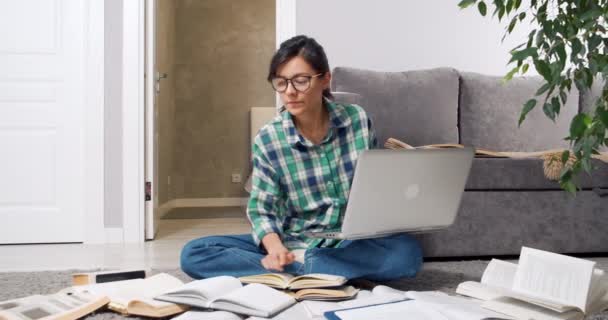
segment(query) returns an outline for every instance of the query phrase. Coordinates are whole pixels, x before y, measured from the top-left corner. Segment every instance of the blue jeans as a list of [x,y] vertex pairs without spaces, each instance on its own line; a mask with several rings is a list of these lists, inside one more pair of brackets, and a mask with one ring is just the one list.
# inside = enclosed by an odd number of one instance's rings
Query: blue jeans
[[[313,273],[320,273],[340,275],[350,279],[362,278],[374,281],[386,281],[406,277],[414,277],[422,265],[422,252],[420,246],[416,240],[407,234],[400,234],[381,238],[354,240],[345,240],[337,248],[315,248],[307,249],[305,255],[305,263],[295,262],[284,267],[284,272],[297,275]],[[237,277],[272,272],[262,267],[261,260],[267,254],[255,244],[250,234],[242,235],[210,236],[190,241],[183,249],[181,255],[181,266],[183,271],[191,277],[196,279],[213,277],[223,275],[228,275]]]

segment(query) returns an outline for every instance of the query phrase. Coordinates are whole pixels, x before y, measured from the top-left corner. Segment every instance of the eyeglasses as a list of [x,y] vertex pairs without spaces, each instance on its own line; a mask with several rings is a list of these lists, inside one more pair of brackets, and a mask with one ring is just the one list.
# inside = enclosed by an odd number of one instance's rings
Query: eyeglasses
[[305,75],[299,75],[289,79],[282,77],[276,77],[271,80],[271,84],[273,88],[276,92],[283,93],[287,90],[289,83],[291,83],[294,89],[300,92],[304,92],[310,88],[312,78],[319,77],[325,73],[319,73],[311,76]]

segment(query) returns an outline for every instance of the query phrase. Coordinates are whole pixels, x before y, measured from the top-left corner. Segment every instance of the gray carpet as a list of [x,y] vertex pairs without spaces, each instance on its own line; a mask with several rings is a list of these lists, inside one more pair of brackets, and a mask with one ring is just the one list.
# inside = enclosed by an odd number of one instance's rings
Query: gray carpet
[[[488,261],[469,261],[429,262],[424,264],[423,269],[416,278],[382,283],[401,290],[414,290],[418,291],[429,290],[437,290],[452,293],[459,283],[470,280],[479,281]],[[58,272],[48,272],[0,273],[0,301],[36,294],[50,294],[58,291],[70,285],[70,275],[78,270]],[[100,311],[85,317],[89,320],[124,319],[120,315],[107,311]],[[153,273],[165,272],[175,276],[185,281],[191,281],[189,277],[179,270],[154,270]],[[598,262],[597,267],[608,271],[608,258],[590,258]],[[608,320],[608,310],[599,314],[590,316],[586,319],[599,320]],[[138,319],[133,316],[128,319]]]

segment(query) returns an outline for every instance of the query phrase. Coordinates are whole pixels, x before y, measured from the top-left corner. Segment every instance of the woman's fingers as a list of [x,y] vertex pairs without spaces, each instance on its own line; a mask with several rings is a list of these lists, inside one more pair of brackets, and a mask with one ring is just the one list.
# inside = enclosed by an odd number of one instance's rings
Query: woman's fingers
[[268,255],[262,259],[262,265],[263,265],[265,269],[270,270],[283,271],[282,265],[279,262],[279,257],[276,255],[270,255],[271,254]]

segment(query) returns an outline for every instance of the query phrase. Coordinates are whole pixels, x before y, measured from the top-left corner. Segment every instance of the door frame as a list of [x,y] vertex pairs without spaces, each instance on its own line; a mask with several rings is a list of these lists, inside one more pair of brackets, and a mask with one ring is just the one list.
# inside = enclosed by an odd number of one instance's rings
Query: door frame
[[[123,114],[123,236],[124,242],[145,242],[145,209],[146,205],[144,189],[146,164],[145,163],[146,120],[145,103],[145,73],[146,35],[145,30],[146,2],[155,0],[128,0],[123,3],[123,97],[122,102]],[[296,0],[276,0],[276,42],[278,47],[280,43],[296,34]],[[153,79],[154,75],[148,75]]]
[[106,239],[104,221],[104,86],[104,0],[91,0],[86,2],[84,16],[85,14],[85,47],[84,72],[85,88],[83,105],[84,109],[84,122],[85,126],[83,140],[84,147],[83,152],[84,170],[83,174],[84,198],[85,210],[83,219],[84,237],[83,242],[86,244],[105,243]]
[[123,153],[122,169],[123,177],[122,183],[123,191],[123,243],[140,243],[145,241],[145,190],[144,186],[145,176],[145,47],[145,8],[146,0],[124,0],[123,5],[123,42],[122,107],[123,129],[122,133],[123,141],[122,149]]

